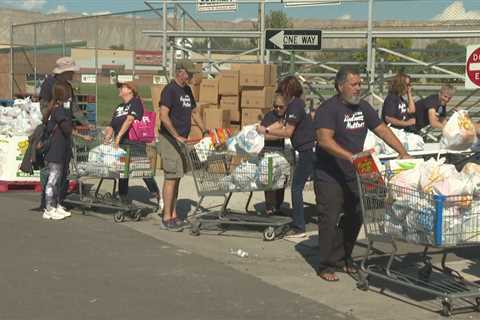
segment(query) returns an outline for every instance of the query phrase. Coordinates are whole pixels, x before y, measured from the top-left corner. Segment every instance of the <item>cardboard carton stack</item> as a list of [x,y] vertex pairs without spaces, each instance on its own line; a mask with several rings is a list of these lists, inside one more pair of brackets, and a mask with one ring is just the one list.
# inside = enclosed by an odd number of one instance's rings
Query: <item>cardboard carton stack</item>
[[263,117],[271,108],[273,104],[274,94],[276,89],[277,79],[277,69],[275,65],[259,64],[244,64],[240,65],[235,65],[234,68],[238,68],[240,73],[241,99],[241,126],[243,126],[259,122]]
[[[201,66],[198,67],[198,72],[193,75],[190,85],[199,112],[203,119],[206,128],[231,128],[235,134],[243,126],[258,123],[268,111],[272,108],[275,91],[277,84],[277,69],[276,65],[258,64],[233,64],[230,70],[221,71],[215,79],[204,79],[201,70]],[[152,101],[154,106],[158,106],[161,92],[164,86],[152,86]],[[200,128],[193,124],[189,139],[198,139],[203,136]]]

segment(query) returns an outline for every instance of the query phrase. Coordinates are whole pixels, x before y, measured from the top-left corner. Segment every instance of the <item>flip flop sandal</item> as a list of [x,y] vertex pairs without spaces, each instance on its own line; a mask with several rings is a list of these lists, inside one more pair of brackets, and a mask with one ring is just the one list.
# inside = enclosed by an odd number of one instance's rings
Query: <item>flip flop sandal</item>
[[336,275],[335,273],[319,273],[318,276],[322,279],[328,282],[335,282],[339,281],[339,279]]

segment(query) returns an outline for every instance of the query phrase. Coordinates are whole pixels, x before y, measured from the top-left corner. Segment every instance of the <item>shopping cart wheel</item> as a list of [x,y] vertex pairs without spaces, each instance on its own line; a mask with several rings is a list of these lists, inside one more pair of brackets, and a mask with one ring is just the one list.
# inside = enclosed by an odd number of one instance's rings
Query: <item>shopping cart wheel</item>
[[263,233],[263,239],[266,241],[273,241],[276,237],[276,233],[274,227],[270,226],[266,228]]
[[448,317],[452,315],[452,306],[449,300],[448,299],[444,299],[442,302],[442,315]]
[[135,212],[134,211],[132,216],[135,222],[136,220],[137,222],[141,220],[142,216],[142,209],[137,209]]
[[201,223],[197,220],[193,220],[191,223],[190,235],[195,236],[199,236],[200,234]]
[[475,300],[476,304],[476,308],[475,308],[477,312],[480,312],[480,297],[476,297]]
[[369,289],[369,284],[368,275],[367,273],[360,270],[359,269],[358,276],[359,278],[357,282],[357,288],[363,291],[368,291]]
[[121,211],[117,211],[114,215],[113,217],[115,222],[118,223],[124,222],[125,221],[125,217],[123,212]]

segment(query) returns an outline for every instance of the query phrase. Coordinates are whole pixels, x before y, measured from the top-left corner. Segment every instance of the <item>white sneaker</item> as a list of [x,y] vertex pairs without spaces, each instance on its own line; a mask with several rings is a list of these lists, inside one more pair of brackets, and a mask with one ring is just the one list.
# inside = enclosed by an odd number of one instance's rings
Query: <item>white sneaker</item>
[[71,212],[67,211],[63,206],[59,205],[57,207],[57,213],[63,215],[65,217],[69,217],[71,216]]
[[56,220],[60,220],[65,218],[63,214],[58,213],[56,209],[55,208],[51,208],[50,210],[45,209],[42,218],[43,216],[43,219],[51,220],[49,219]]

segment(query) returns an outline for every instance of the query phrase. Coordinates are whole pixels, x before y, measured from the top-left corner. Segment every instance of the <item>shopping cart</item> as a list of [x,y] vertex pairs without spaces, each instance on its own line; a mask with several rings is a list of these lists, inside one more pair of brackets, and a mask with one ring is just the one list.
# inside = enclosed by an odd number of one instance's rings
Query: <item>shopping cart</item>
[[[128,179],[150,178],[155,176],[156,160],[156,154],[153,146],[130,142],[117,148],[110,144],[103,144],[103,134],[97,130],[82,129],[76,131],[84,136],[91,136],[93,141],[87,141],[77,136],[73,136],[73,155],[70,164],[70,175],[69,179],[77,182],[77,192],[68,196],[66,203],[80,208],[84,214],[87,209],[101,208],[114,210],[114,222],[123,222],[127,217],[137,221],[150,212],[158,209],[158,203],[153,207],[135,205],[131,203],[125,204],[121,201],[116,190],[118,179],[130,178]],[[112,180],[112,192],[102,192],[102,186],[106,180]],[[90,180],[94,180],[93,185]]]
[[[187,164],[191,169],[197,191],[200,198],[194,210],[190,215],[191,227],[191,234],[200,235],[200,229],[219,229],[225,232],[229,227],[236,226],[263,228],[263,237],[265,241],[270,241],[284,234],[292,220],[288,217],[276,216],[263,216],[249,210],[249,206],[254,191],[266,191],[275,190],[287,187],[290,183],[292,175],[293,152],[279,149],[265,149],[258,155],[239,153],[222,150],[207,150],[196,147],[194,143],[182,144],[183,153]],[[249,196],[243,213],[229,210],[228,206],[233,193],[250,192]],[[207,196],[222,196],[225,200],[219,205],[202,209],[201,204]],[[217,212],[212,213],[211,209],[220,208]]]
[[[425,293],[430,294],[442,300],[442,315],[449,316],[453,312],[453,300],[462,300],[464,306],[471,307],[480,312],[480,285],[465,280],[460,273],[448,267],[446,263],[448,252],[455,248],[469,246],[477,246],[480,242],[480,195],[468,196],[440,196],[394,185],[389,182],[390,175],[386,173],[377,173],[358,176],[358,181],[361,198],[365,233],[368,240],[368,247],[361,264],[359,275],[358,287],[363,290],[369,290],[369,277],[375,277]],[[395,269],[393,265],[396,258],[398,241],[407,242],[425,246],[422,263],[408,268]],[[393,249],[385,266],[371,264],[367,266],[367,262],[374,242],[390,243]],[[440,248],[443,254],[440,268],[432,264],[431,259],[427,254],[430,247]]]

